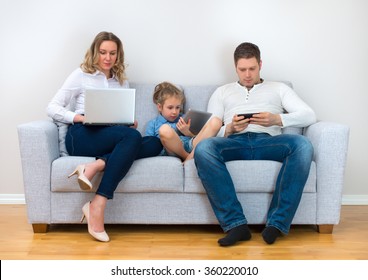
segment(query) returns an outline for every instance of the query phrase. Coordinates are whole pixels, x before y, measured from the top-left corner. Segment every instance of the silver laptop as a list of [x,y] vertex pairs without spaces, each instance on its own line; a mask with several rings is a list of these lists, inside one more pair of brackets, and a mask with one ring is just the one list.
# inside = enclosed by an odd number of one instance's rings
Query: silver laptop
[[85,94],[85,100],[84,109],[85,118],[84,125],[112,125],[117,124],[130,126],[134,124],[135,116],[135,89],[125,88],[104,88],[102,89],[86,89]]

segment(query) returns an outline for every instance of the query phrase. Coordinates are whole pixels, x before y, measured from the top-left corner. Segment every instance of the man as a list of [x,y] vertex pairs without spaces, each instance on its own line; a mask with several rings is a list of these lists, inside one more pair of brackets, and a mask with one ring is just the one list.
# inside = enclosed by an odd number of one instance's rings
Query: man
[[[251,235],[242,207],[237,197],[232,179],[226,167],[225,162],[233,160],[271,160],[281,162],[282,166],[278,177],[273,196],[268,212],[265,228],[262,232],[262,237],[267,244],[273,244],[281,234],[288,234],[292,220],[299,204],[305,183],[308,177],[314,149],[308,139],[301,135],[281,134],[281,128],[290,126],[303,127],[308,126],[316,121],[315,114],[311,108],[300,99],[292,89],[283,83],[265,81],[259,77],[262,64],[259,47],[251,43],[241,43],[234,52],[234,61],[239,81],[219,87],[211,96],[207,110],[223,121],[223,125],[219,132],[217,137],[203,140],[197,145],[194,157],[199,176],[206,191],[215,214],[222,228],[228,234],[217,242],[222,246],[230,246],[239,241],[249,240]],[[239,116],[246,113],[253,113],[251,117]]]

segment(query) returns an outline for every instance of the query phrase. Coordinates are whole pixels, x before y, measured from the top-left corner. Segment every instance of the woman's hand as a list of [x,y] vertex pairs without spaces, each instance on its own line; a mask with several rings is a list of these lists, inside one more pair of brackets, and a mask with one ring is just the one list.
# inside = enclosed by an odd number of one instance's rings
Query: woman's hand
[[75,116],[73,120],[73,123],[83,123],[85,118],[83,115],[78,114],[76,115]]
[[134,123],[135,124],[129,127],[132,128],[137,129],[138,125],[137,119],[136,121],[135,119]]

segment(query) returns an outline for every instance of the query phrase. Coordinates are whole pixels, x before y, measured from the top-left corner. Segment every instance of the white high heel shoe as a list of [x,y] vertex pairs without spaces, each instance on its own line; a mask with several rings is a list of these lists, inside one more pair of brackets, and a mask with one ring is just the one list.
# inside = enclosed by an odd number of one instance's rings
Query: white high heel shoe
[[89,223],[89,216],[90,202],[88,202],[83,206],[82,210],[83,214],[81,221],[81,223],[83,222],[84,218],[86,218],[88,226],[88,230],[89,234],[95,238],[97,240],[103,242],[107,242],[110,240],[108,235],[107,235],[106,231],[100,232],[95,232],[91,227]]
[[74,171],[67,177],[69,178],[74,175],[77,174],[78,174],[78,181],[79,185],[82,190],[91,190],[93,186],[86,176],[84,175],[85,165],[78,165]]

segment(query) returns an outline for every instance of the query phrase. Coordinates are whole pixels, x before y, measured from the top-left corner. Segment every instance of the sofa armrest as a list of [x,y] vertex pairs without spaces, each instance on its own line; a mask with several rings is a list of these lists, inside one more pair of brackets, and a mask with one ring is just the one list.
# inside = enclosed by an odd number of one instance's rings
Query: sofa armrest
[[320,121],[308,127],[304,131],[304,135],[309,138],[313,145],[314,149],[314,160],[316,164],[317,172],[317,225],[330,224],[332,220],[334,224],[338,224],[340,219],[341,202],[344,180],[344,175],[348,148],[349,134],[349,127],[345,125],[331,122]]
[[24,188],[28,214],[28,219],[30,223],[50,223],[51,219],[51,211],[50,204],[51,188],[50,184],[51,180],[51,167],[54,160],[59,157],[58,132],[57,126],[50,120],[40,120],[18,125],[17,129],[20,149],[20,153],[23,175]]

